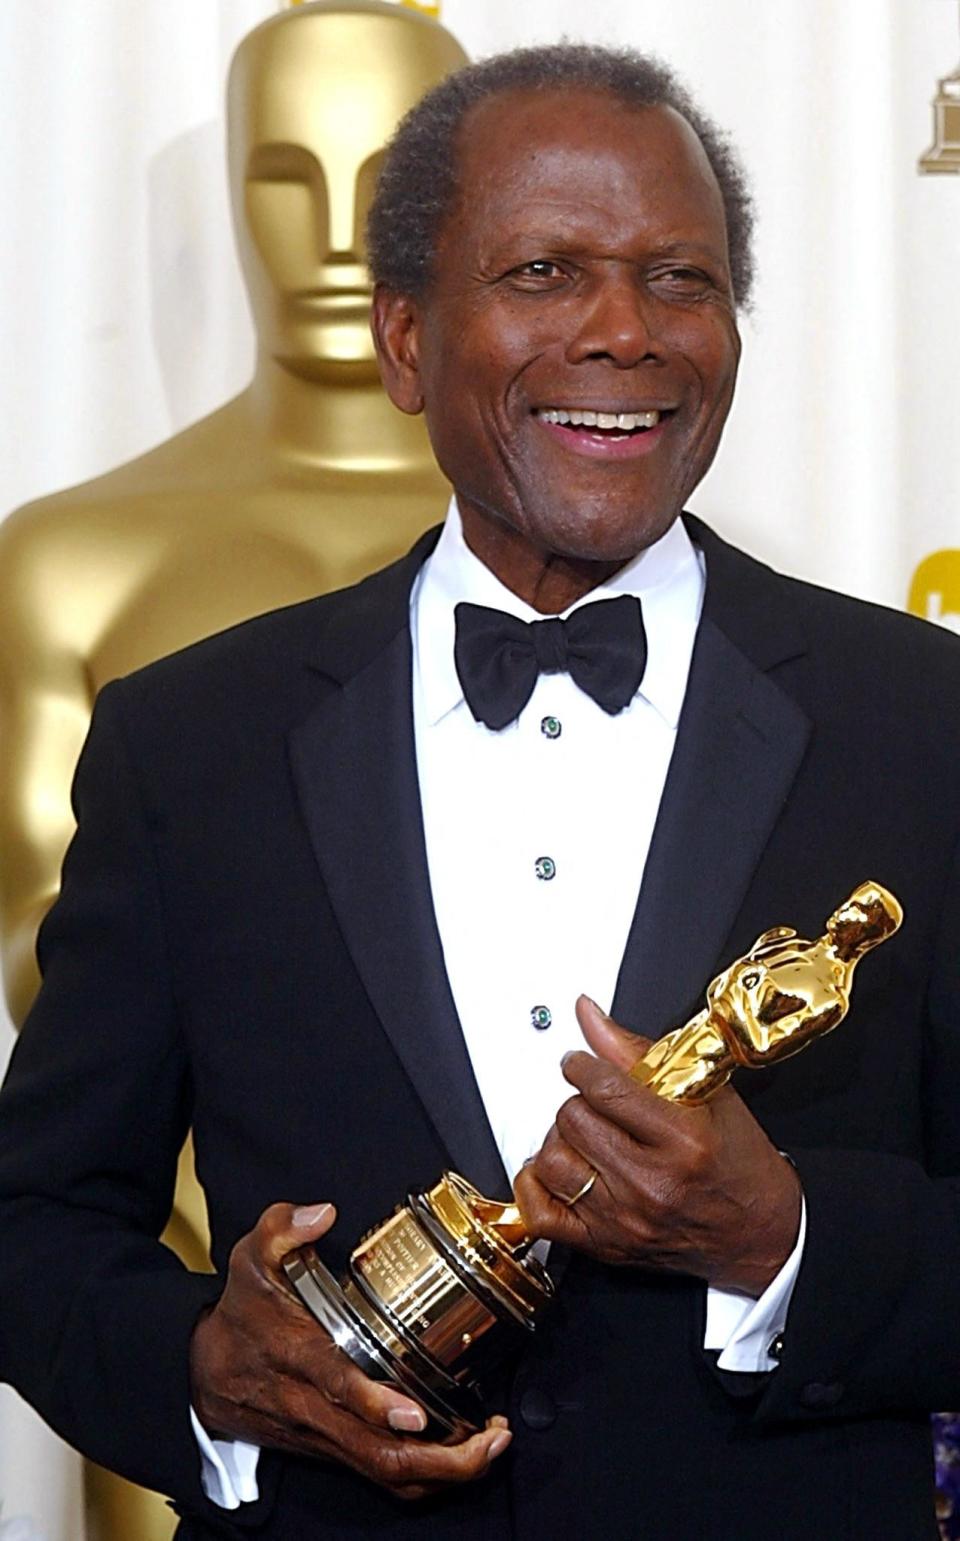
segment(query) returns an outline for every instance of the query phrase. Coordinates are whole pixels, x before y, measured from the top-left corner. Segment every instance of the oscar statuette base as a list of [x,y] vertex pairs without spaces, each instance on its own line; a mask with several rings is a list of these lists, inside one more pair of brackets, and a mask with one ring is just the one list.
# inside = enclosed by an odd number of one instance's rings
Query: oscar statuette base
[[312,1247],[303,1247],[284,1260],[286,1275],[306,1306],[339,1346],[370,1378],[390,1382],[419,1402],[429,1418],[425,1436],[432,1439],[461,1440],[486,1425],[483,1385],[500,1362],[533,1328],[533,1315],[552,1297],[552,1284],[537,1259],[526,1256],[529,1240],[515,1246],[491,1225],[489,1211],[499,1213],[502,1206],[484,1199],[457,1174],[446,1174],[433,1190],[411,1195],[393,1216],[364,1238],[351,1255],[349,1269],[340,1281],[321,1263]]

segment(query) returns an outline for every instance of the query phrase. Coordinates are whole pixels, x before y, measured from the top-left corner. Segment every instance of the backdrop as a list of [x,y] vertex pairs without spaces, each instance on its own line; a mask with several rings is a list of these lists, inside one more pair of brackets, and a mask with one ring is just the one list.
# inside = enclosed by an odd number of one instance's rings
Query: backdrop
[[[960,60],[959,0],[642,0],[525,0],[442,0],[441,18],[473,55],[557,37],[635,44],[670,60],[741,148],[750,169],[760,213],[758,299],[744,326],[744,356],[738,399],[717,464],[691,503],[695,510],[760,556],[805,577],[895,606],[906,605],[960,632],[960,455],[957,448],[960,308],[960,176],[919,175],[918,159],[933,142],[932,97]],[[232,247],[223,168],[223,89],[229,55],[243,33],[280,7],[276,0],[83,0],[5,0],[0,11],[0,204],[6,220],[0,255],[0,512],[131,458],[216,406],[244,384],[252,366],[252,334]],[[82,1541],[76,1466],[7,1391],[0,1395],[0,1538],[13,1515],[29,1516],[43,1541]],[[10,1048],[10,1027],[0,1019],[0,1066]]]

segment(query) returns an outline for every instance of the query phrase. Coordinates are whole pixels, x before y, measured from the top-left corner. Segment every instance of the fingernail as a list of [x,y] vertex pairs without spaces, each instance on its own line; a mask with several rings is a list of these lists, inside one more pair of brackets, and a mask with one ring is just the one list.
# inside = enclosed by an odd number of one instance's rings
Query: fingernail
[[301,1228],[309,1228],[320,1222],[332,1208],[331,1203],[323,1203],[311,1206],[302,1206],[295,1209],[292,1218],[292,1225]]
[[395,1407],[388,1412],[387,1419],[389,1426],[395,1430],[407,1432],[420,1432],[426,1427],[426,1417],[420,1409],[401,1407]]
[[488,1459],[493,1460],[505,1451],[511,1442],[512,1438],[512,1434],[507,1430],[503,1430],[497,1434],[488,1447]]
[[565,1067],[567,1063],[573,1056],[576,1051],[568,1050],[562,1055],[561,1062],[561,1067]]

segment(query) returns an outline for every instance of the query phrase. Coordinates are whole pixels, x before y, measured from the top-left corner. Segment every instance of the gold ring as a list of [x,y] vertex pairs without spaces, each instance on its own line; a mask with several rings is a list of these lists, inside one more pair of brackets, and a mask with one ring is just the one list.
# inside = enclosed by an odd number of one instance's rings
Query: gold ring
[[590,1192],[598,1177],[598,1173],[596,1169],[590,1168],[590,1175],[578,1191],[570,1198],[562,1200],[567,1207],[571,1208]]

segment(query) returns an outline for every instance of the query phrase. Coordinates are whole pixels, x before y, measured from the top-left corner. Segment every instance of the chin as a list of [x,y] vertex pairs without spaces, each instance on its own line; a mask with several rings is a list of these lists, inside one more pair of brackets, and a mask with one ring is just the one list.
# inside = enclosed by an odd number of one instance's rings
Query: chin
[[601,512],[585,520],[581,513],[559,521],[554,516],[535,529],[531,521],[531,535],[548,550],[575,560],[622,566],[660,539],[674,521],[676,513],[652,515],[632,520],[629,526],[606,519]]

